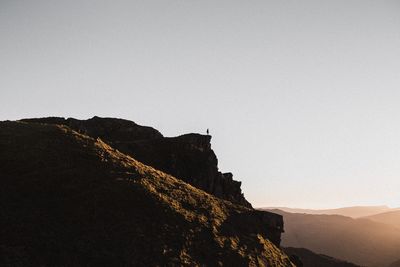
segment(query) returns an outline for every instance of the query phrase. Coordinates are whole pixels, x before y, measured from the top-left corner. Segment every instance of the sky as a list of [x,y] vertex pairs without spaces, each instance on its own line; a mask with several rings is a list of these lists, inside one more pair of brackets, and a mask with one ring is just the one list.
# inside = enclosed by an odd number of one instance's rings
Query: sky
[[174,136],[190,132],[204,133],[208,127],[212,136],[212,146],[218,157],[221,171],[233,173],[235,179],[240,180],[246,198],[256,207],[282,206],[308,208],[329,208],[358,205],[387,205],[400,208],[400,2],[380,0],[303,0],[201,1],[183,0],[105,1],[99,0],[37,1],[0,0],[0,120],[13,120],[31,117],[59,116],[86,119],[94,116],[117,117],[132,120],[139,124],[153,126],[167,136]]

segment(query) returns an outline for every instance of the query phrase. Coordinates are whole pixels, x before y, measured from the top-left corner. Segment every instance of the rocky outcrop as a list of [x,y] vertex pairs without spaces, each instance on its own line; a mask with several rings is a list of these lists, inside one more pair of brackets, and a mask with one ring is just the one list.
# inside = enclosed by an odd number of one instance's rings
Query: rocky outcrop
[[218,169],[218,160],[210,145],[211,136],[196,134],[187,134],[181,136],[170,138],[160,138],[137,142],[133,142],[115,145],[119,149],[125,153],[133,156],[146,164],[154,167],[172,175],[196,187],[223,199],[246,206],[251,207],[250,203],[246,201],[241,191],[241,182],[233,180],[233,175],[230,173],[221,173]]
[[193,134],[188,134],[171,138],[165,137],[158,131],[150,127],[141,126],[131,121],[121,119],[92,117],[92,119],[84,120],[79,120],[71,118],[66,119],[57,117],[47,117],[49,118],[27,119],[22,121],[31,122],[65,125],[76,131],[95,138],[100,138],[107,143],[121,151],[148,165],[172,175],[194,186],[223,199],[249,207],[252,205],[245,199],[241,190],[241,182],[234,180],[232,173],[221,173],[218,169],[218,161],[214,152],[211,148],[211,136],[207,135]]

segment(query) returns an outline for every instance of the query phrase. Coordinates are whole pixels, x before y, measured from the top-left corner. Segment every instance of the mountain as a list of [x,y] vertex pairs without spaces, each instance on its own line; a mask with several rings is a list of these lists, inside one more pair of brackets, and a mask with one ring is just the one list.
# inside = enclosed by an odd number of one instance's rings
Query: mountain
[[340,215],[355,218],[359,218],[373,215],[394,210],[386,206],[356,206],[352,207],[346,207],[334,209],[303,209],[295,208],[279,207],[259,208],[262,210],[267,210],[278,209],[286,212],[293,213],[313,214],[324,215],[322,214],[329,215]]
[[400,210],[396,210],[398,211],[392,211],[378,214],[366,217],[364,217],[364,218],[378,222],[379,222],[392,225],[399,228],[400,230]]
[[285,227],[285,232],[282,236],[282,246],[289,247],[305,248],[317,253],[328,255],[332,257],[364,266],[380,266],[385,267],[399,258],[400,252],[400,229],[393,226],[366,219],[355,219],[348,217],[336,215],[317,215],[290,213],[278,210],[269,210],[272,212],[280,214],[284,217]]
[[317,254],[309,250],[302,248],[298,248],[288,247],[283,249],[289,257],[294,259],[298,259],[302,262],[298,266],[311,267],[358,267],[357,265],[347,262],[343,261],[321,254]]
[[167,173],[220,198],[228,200],[251,208],[251,204],[245,199],[241,190],[241,182],[234,180],[232,173],[221,173],[218,169],[218,161],[214,152],[211,148],[211,136],[207,135],[190,134],[169,138],[165,137],[158,131],[150,127],[145,126],[141,126],[131,121],[121,119],[96,117],[86,120],[79,120],[72,118],[50,117],[46,118],[26,119],[21,121],[30,122],[63,125],[67,126],[72,129],[93,138],[100,138],[108,144],[122,152],[133,157],[143,163],[150,166]]
[[[282,217],[273,213],[260,211],[219,198],[170,175],[146,165],[114,148],[99,138],[95,139],[62,125],[7,121],[0,124],[0,266],[293,266],[287,256],[278,248],[283,224]],[[125,134],[117,131],[121,136],[121,143]],[[154,136],[159,135],[150,129]]]

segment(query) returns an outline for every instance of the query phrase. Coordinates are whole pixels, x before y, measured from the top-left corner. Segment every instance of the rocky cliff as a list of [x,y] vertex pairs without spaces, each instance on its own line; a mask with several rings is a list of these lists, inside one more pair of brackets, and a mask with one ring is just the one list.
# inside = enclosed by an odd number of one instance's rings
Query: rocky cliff
[[[194,187],[177,178],[143,164],[113,148],[104,142],[76,132],[65,126],[19,122],[0,122],[0,266],[293,266],[287,256],[277,247],[282,226],[282,217],[272,213],[259,211],[218,198]],[[133,131],[129,133],[118,132],[102,132],[113,137],[117,135],[122,139],[140,135]],[[151,129],[146,129],[151,133],[158,134]],[[187,140],[191,145],[194,140]]]
[[211,136],[207,135],[193,134],[188,134],[171,138],[165,137],[158,131],[150,127],[141,126],[131,121],[121,119],[96,117],[86,120],[79,120],[71,118],[66,119],[57,117],[47,117],[49,118],[27,119],[22,121],[51,124],[65,125],[81,133],[94,138],[100,138],[108,144],[122,152],[129,155],[145,164],[172,175],[194,186],[223,199],[249,207],[252,205],[245,199],[241,190],[241,182],[234,180],[232,173],[221,173],[218,169],[218,161],[214,152],[211,148]]

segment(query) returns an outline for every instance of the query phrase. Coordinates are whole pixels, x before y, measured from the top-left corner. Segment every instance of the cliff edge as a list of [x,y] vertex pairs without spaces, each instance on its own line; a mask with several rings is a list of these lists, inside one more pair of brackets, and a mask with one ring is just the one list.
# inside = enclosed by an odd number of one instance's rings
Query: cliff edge
[[188,134],[176,137],[165,137],[157,130],[153,128],[139,125],[131,121],[122,119],[93,117],[87,120],[79,120],[72,118],[49,117],[45,118],[25,119],[21,121],[29,122],[64,125],[78,132],[89,136],[93,138],[100,138],[108,144],[122,152],[136,159],[145,164],[172,175],[194,186],[218,197],[244,206],[251,207],[251,205],[245,198],[241,190],[241,182],[234,180],[232,173],[221,173],[218,169],[218,161],[214,152],[211,148],[211,136],[207,135],[193,134]]

